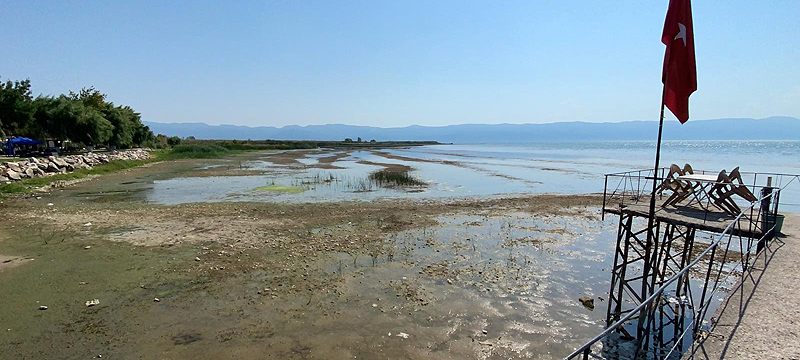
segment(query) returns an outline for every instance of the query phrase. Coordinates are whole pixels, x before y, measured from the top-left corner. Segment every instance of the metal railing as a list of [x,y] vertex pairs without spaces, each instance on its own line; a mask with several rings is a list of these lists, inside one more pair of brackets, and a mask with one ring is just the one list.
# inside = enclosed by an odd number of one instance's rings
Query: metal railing
[[[636,358],[676,359],[691,346],[697,346],[696,338],[708,332],[701,326],[707,324],[710,309],[714,307],[713,297],[719,290],[721,281],[728,281],[739,273],[743,273],[752,265],[751,260],[769,244],[769,240],[775,235],[777,213],[781,190],[798,179],[799,175],[771,173],[748,173],[755,179],[752,188],[767,187],[758,185],[757,179],[772,176],[779,188],[768,187],[769,191],[753,193],[764,195],[742,207],[742,211],[730,220],[722,233],[718,234],[710,244],[696,255],[682,268],[667,279],[645,299],[599,334],[568,355],[566,359],[584,358]],[[655,321],[655,312],[665,305],[679,307],[685,316],[680,319],[684,328],[676,338],[672,340],[670,348],[649,347],[640,349],[640,339],[631,340],[619,339],[619,330],[630,327],[632,318],[647,312],[648,321]],[[604,193],[604,210],[608,201],[617,197],[631,201],[649,200],[651,186],[648,182],[661,180],[666,169],[660,169],[661,176],[653,176],[653,170],[639,170],[605,175],[607,191],[609,178],[620,179],[613,191]],[[688,288],[687,298],[673,301],[665,296],[674,290],[676,282]],[[700,268],[698,273],[705,274],[702,282],[694,282],[702,285],[702,290],[693,292],[689,276]],[[730,246],[738,240],[739,261],[727,261],[729,255],[737,251]],[[725,251],[718,262],[719,251]],[[760,234],[759,238],[749,235],[741,234]],[[637,343],[625,346],[625,341]],[[699,300],[694,296],[700,291]],[[741,229],[747,225],[750,229]],[[756,226],[758,231],[753,231]]]
[[[641,201],[649,201],[652,188],[652,181],[663,182],[670,169],[664,167],[655,172],[651,169],[644,169],[604,174],[603,209],[615,201],[619,201],[619,205],[635,204]],[[747,188],[754,194],[759,195],[762,189],[767,187],[785,189],[790,183],[800,182],[800,175],[794,174],[763,172],[750,172],[742,171],[741,174]],[[694,170],[694,174],[711,175],[717,175],[720,171]],[[725,185],[724,183],[708,182],[708,186]],[[745,202],[739,203],[746,207]]]

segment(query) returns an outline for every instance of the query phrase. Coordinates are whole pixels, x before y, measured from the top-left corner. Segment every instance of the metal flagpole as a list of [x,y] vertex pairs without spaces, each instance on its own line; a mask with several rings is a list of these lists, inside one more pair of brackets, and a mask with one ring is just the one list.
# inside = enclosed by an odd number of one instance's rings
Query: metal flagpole
[[[667,74],[665,72],[663,80],[661,103],[656,152],[652,181],[653,181],[650,200],[646,242],[644,252],[644,261],[641,282],[642,280],[641,293],[643,298],[649,296],[654,284],[655,279],[651,279],[652,263],[652,257],[655,257],[657,251],[658,237],[658,229],[654,228],[658,226],[655,220],[656,192],[659,184],[660,148],[661,148],[664,118]],[[642,338],[649,336],[645,328],[647,321],[647,310],[644,306],[640,312],[637,327],[637,354],[644,339],[645,348],[649,343],[648,339]]]

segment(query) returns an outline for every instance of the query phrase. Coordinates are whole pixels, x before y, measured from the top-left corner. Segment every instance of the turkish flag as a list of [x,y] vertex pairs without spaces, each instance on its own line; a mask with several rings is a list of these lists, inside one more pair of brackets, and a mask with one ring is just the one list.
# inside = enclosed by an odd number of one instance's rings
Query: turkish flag
[[664,103],[671,112],[678,118],[681,123],[685,123],[689,117],[689,96],[697,89],[695,56],[691,7],[690,0],[670,0],[662,35],[662,41],[666,46],[662,77],[662,81],[665,87],[664,92]]

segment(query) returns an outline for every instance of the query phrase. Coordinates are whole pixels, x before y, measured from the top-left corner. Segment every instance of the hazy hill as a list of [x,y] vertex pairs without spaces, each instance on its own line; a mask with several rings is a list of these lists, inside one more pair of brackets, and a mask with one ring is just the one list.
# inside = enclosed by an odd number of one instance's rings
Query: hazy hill
[[[182,137],[193,136],[199,139],[221,139],[338,140],[360,137],[365,140],[375,139],[380,141],[399,140],[434,140],[442,142],[467,143],[493,142],[498,143],[540,141],[632,140],[655,140],[657,133],[657,121],[631,121],[615,123],[564,122],[541,124],[472,124],[441,126],[414,126],[391,128],[334,124],[322,125],[274,127],[266,126],[253,127],[233,125],[210,125],[202,123],[168,123],[146,122],[155,133]],[[772,117],[763,119],[739,118],[704,120],[691,120],[683,125],[675,120],[665,121],[664,139],[671,140],[800,140],[800,119],[789,117]]]

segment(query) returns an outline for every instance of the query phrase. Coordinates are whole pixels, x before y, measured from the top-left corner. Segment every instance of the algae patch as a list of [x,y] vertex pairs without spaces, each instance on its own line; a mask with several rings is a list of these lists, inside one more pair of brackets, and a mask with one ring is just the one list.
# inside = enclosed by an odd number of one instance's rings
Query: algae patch
[[269,185],[267,186],[261,186],[254,189],[257,191],[278,192],[281,193],[288,193],[292,194],[301,193],[305,191],[304,187],[295,186],[273,185]]

